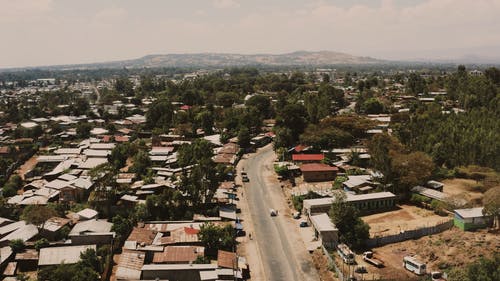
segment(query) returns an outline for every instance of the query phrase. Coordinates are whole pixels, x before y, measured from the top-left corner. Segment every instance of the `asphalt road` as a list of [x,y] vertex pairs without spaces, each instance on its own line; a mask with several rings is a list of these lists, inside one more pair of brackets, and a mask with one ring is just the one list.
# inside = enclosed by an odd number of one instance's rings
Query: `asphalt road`
[[[251,213],[255,233],[252,233],[252,238],[257,240],[265,274],[268,280],[274,281],[285,280],[287,281],[320,280],[298,232],[293,224],[297,222],[288,217],[284,216],[287,207],[285,199],[278,183],[272,183],[266,178],[272,175],[271,170],[274,153],[271,146],[267,146],[257,153],[252,155],[247,159],[244,169],[247,173],[251,182],[245,183],[245,196]],[[280,210],[278,216],[274,217],[270,217],[270,209]]]

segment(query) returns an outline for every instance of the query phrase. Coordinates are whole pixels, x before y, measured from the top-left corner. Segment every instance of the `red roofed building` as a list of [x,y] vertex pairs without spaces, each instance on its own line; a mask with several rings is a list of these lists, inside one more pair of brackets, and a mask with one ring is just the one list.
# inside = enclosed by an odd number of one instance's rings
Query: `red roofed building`
[[334,180],[338,171],[337,167],[319,163],[311,163],[307,164],[304,164],[299,167],[303,175],[305,181],[309,182],[320,181],[329,181]]
[[318,162],[324,160],[324,154],[293,154],[292,156],[292,160],[298,162]]

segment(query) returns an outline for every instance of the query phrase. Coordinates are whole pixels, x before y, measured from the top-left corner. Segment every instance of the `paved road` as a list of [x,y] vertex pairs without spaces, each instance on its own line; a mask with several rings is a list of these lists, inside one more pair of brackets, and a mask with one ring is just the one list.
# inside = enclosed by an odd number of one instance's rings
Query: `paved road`
[[[257,153],[250,156],[246,162],[244,168],[250,178],[250,182],[245,184],[245,196],[251,213],[255,233],[252,233],[252,238],[257,240],[265,274],[268,280],[275,281],[284,280],[288,281],[319,280],[318,274],[312,264],[311,259],[300,236],[295,225],[297,222],[292,220],[289,215],[285,216],[287,205],[280,187],[278,183],[268,180],[272,175],[272,162],[274,158],[274,154],[271,144],[261,150]],[[279,215],[275,217],[271,217],[269,211],[271,208],[279,210]]]

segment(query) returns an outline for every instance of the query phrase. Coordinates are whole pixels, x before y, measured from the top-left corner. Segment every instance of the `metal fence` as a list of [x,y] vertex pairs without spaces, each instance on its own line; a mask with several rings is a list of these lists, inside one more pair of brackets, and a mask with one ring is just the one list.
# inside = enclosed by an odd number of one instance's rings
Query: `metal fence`
[[449,229],[453,226],[453,220],[449,220],[441,223],[439,223],[433,226],[420,228],[412,230],[402,232],[397,234],[380,237],[376,237],[372,238],[366,240],[365,243],[367,247],[377,247],[393,243],[396,243],[412,239],[416,239],[421,237],[438,233],[442,232]]

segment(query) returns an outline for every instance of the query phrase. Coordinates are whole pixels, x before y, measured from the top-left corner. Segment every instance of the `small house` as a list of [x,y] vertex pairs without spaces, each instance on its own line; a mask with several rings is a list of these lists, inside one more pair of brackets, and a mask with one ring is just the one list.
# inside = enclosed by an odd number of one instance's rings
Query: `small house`
[[303,175],[305,181],[309,182],[320,181],[329,181],[334,180],[336,176],[338,171],[337,167],[319,163],[311,163],[307,164],[304,164],[299,167]]
[[460,209],[454,210],[454,225],[460,229],[465,231],[469,230],[473,230],[490,226],[492,222],[492,217],[487,215],[483,214],[483,207],[476,207],[478,208]]

